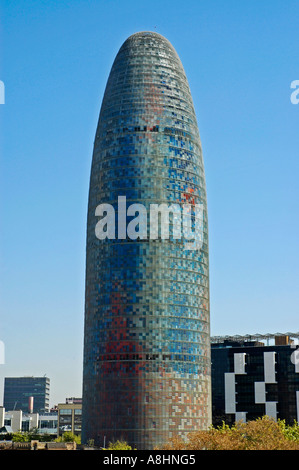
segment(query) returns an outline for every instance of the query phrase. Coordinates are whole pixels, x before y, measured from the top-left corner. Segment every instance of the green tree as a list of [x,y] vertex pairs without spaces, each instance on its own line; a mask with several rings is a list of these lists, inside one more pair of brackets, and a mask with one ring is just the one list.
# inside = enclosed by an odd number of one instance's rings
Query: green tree
[[89,439],[87,443],[87,446],[90,447],[94,447],[95,444],[94,439]]
[[22,432],[21,431],[13,433],[12,440],[14,442],[27,442],[29,441],[28,434],[27,432]]
[[118,440],[114,442],[110,442],[108,446],[108,450],[132,450],[132,447],[127,444],[127,442]]
[[299,450],[299,427],[296,423],[292,426],[286,426],[284,422],[276,422],[270,418],[265,416],[256,420],[249,421],[245,423],[239,422],[230,427],[223,423],[222,426],[212,427],[206,431],[196,431],[189,434],[186,441],[177,436],[161,447],[161,449],[170,450]]
[[28,441],[35,440],[42,440],[42,434],[40,433],[38,428],[34,428],[32,429],[26,433],[27,435]]
[[63,434],[63,435],[54,440],[57,442],[75,442],[78,444],[82,443],[81,442],[81,437],[69,431],[68,431],[64,433]]
[[54,439],[54,437],[53,437],[48,434],[40,433],[39,429],[38,428],[34,428],[29,431],[22,432],[22,431],[17,432],[12,434],[12,441],[15,442],[29,442],[33,440],[38,440],[44,442],[48,442]]
[[284,435],[288,440],[295,441],[299,442],[299,425],[297,421],[294,421],[293,425],[286,425],[285,420],[280,420],[279,418],[278,423]]

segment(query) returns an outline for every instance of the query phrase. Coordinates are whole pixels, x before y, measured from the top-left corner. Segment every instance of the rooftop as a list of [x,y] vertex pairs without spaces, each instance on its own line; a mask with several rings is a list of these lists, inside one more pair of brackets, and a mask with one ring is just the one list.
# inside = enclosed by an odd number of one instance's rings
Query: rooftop
[[269,333],[263,334],[255,333],[257,334],[237,335],[215,336],[211,336],[211,343],[217,344],[222,343],[225,341],[234,342],[260,342],[266,340],[268,345],[272,341],[274,341],[276,345],[282,344],[286,345],[287,344],[293,344],[294,340],[299,340],[299,332],[296,333],[288,332],[286,333]]

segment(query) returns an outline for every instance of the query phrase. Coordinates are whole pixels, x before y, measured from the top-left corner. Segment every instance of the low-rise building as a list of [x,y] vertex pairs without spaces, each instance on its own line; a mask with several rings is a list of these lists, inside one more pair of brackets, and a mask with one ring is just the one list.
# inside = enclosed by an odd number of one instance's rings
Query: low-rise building
[[40,413],[23,413],[22,410],[6,411],[4,407],[0,407],[0,430],[2,429],[3,434],[7,433],[26,432],[36,430],[41,434],[46,434],[57,437],[58,419],[58,412],[46,413],[38,414]]
[[67,403],[62,404],[58,404],[58,436],[62,435],[65,432],[71,432],[76,435],[81,435],[82,417],[82,403]]

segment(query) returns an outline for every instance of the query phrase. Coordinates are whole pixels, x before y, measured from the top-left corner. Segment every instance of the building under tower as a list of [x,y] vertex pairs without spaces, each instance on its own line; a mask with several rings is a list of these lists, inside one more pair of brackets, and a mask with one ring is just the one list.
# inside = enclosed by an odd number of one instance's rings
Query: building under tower
[[[207,428],[211,423],[208,224],[205,177],[201,144],[194,107],[187,79],[179,57],[169,41],[159,34],[151,32],[142,32],[131,35],[124,43],[115,58],[108,80],[102,103],[95,139],[90,180],[87,226],[85,322],[84,342],[82,443],[92,439],[100,446],[117,439],[124,439],[138,449],[150,449],[167,441],[174,435]],[[158,213],[159,226],[154,237],[151,232],[151,207],[160,208],[190,207],[189,219],[179,219],[180,214],[171,211],[165,214]],[[184,220],[188,222],[193,234],[199,233],[200,243],[191,245],[189,237],[178,237],[176,230],[180,222],[181,233],[187,233]],[[162,229],[168,220],[168,238]]]

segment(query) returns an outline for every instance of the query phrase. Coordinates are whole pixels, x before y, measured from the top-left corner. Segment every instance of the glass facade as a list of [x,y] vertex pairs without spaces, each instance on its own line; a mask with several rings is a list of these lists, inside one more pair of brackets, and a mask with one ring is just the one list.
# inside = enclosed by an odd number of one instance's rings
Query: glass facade
[[[115,59],[108,80],[102,104],[95,139],[91,172],[87,226],[85,328],[84,341],[82,442],[92,439],[101,446],[110,440],[122,438],[139,449],[150,449],[177,434],[183,435],[195,429],[206,429],[211,422],[208,230],[205,178],[200,138],[190,90],[181,61],[169,41],[157,33],[143,32],[130,36],[121,47]],[[188,249],[183,239],[176,239],[173,234],[174,219],[170,219],[170,237],[151,239],[148,230],[146,236],[129,237],[120,227],[119,196],[125,197],[127,207],[139,203],[149,211],[151,204],[202,205],[202,248],[195,250]],[[99,204],[111,204],[115,211],[116,237],[98,238],[95,233],[97,221],[96,210]],[[132,213],[128,213],[126,220],[128,224],[133,220]]]
[[65,432],[71,432],[77,435],[81,435],[82,421],[82,409],[80,404],[69,404],[58,404],[58,435],[62,435]]
[[[212,344],[211,352],[212,364],[212,395],[213,425],[218,426],[224,422],[230,425],[240,420],[245,422],[259,418],[265,415],[271,416],[275,420],[279,419],[285,420],[287,424],[292,424],[299,419],[299,385],[298,346],[292,345],[279,345],[265,346],[260,343],[246,342],[242,343],[225,342],[218,344]],[[243,367],[240,367],[240,358],[243,358]],[[230,385],[229,377],[233,378]]]
[[17,410],[21,410],[24,412],[28,412],[29,408],[29,398],[33,396],[33,413],[41,413],[49,411],[50,381],[50,379],[46,377],[6,377],[4,383],[4,393],[3,406],[8,411]]

